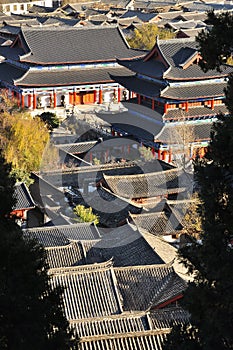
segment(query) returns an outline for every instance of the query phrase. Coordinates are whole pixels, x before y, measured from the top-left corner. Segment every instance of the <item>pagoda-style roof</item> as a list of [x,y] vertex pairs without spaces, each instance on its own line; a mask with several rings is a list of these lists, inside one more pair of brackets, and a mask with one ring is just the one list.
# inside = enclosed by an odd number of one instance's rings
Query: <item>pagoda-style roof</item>
[[95,317],[101,317],[120,314],[125,311],[145,311],[155,307],[168,304],[182,296],[183,292],[186,288],[186,284],[175,272],[171,264],[119,267],[113,268],[111,261],[104,263],[56,269],[50,269],[52,288],[60,284],[64,289],[63,297],[65,313],[68,320],[74,320]]
[[49,64],[72,64],[92,62],[97,62],[116,61],[115,57],[126,58],[141,56],[141,52],[136,50],[130,49],[119,28],[115,26],[99,27],[101,26],[95,26],[86,28],[63,27],[29,28],[23,27],[19,36],[19,38],[25,50],[25,54],[20,57],[20,62],[25,62],[44,65]]
[[200,58],[197,45],[195,38],[186,38],[182,39],[178,39],[162,40],[158,40],[155,46],[154,51],[157,45],[162,55],[168,63],[170,68],[164,75],[164,78],[171,80],[190,80],[207,79],[217,77],[226,76],[233,71],[233,67],[225,65],[222,72],[220,73],[216,70],[210,70],[205,74],[197,63]]
[[56,145],[57,148],[62,151],[72,154],[81,154],[89,151],[99,142],[97,141],[88,141],[84,142],[80,142],[67,144],[60,144]]
[[57,226],[45,227],[41,227],[31,228],[23,230],[24,234],[38,240],[39,243],[46,247],[55,247],[64,246],[69,244],[71,240],[75,241],[99,239],[100,237],[99,233],[96,227],[88,223],[78,223],[76,224],[63,225]]
[[190,317],[190,314],[185,310],[178,306],[174,307],[169,306],[171,307],[154,310],[151,310],[149,317],[150,317],[153,328],[159,328],[157,329],[165,328],[169,328],[175,326],[173,325],[189,323],[188,322]]
[[226,82],[220,82],[216,83],[212,82],[210,85],[210,83],[206,84],[196,84],[184,86],[170,86],[166,88],[162,91],[160,96],[167,99],[178,100],[193,100],[201,98],[211,98],[209,99],[216,97],[225,97],[224,88],[226,88],[227,84]]
[[[186,128],[185,131],[189,137],[189,142],[208,141],[210,138],[210,134],[213,123],[213,122],[209,120],[210,121],[201,121],[186,123],[184,127]],[[176,128],[176,123],[175,125],[172,123],[168,123],[170,124],[166,124],[162,130],[155,138],[156,141],[161,142],[167,144],[177,143],[181,143],[182,136],[178,129],[177,131]]]
[[212,110],[210,107],[205,106],[201,106],[189,107],[188,111],[187,112],[181,109],[168,109],[167,111],[163,116],[164,120],[172,120],[183,121],[184,119],[188,119],[197,118],[195,119],[202,118],[206,118],[210,119],[214,117],[218,114],[220,113],[227,114],[229,113],[225,104],[216,104]]
[[128,313],[124,313],[119,315],[113,315],[107,316],[103,318],[92,318],[81,320],[75,320],[70,322],[71,326],[75,329],[77,333],[81,338],[93,336],[109,335],[122,333],[143,331],[150,329],[148,321],[149,314],[144,312],[132,312]]
[[88,249],[89,242],[83,244],[86,251],[86,258],[87,262],[96,262],[112,260],[115,267],[130,266],[149,265],[160,264],[164,262],[144,238],[142,234],[138,230],[134,225],[127,224],[109,231],[102,237],[103,238],[94,244]]
[[28,70],[23,76],[18,79],[14,81],[15,85],[23,87],[29,87],[52,86],[68,86],[95,83],[101,83],[112,82],[113,80],[109,75],[123,75],[130,74],[130,71],[123,67],[105,67],[101,68],[99,67],[97,68],[93,68],[85,69],[81,68],[77,69],[72,69],[56,70],[58,69],[50,70]]
[[23,75],[25,74],[26,70],[19,67],[17,67],[7,63],[1,63],[0,66],[0,80],[1,82],[5,82],[13,84],[14,80],[19,78]]
[[149,53],[137,59],[121,60],[117,60],[120,64],[137,73],[154,78],[161,79],[165,79],[168,81],[184,81],[203,80],[224,77],[233,71],[233,67],[228,65],[223,65],[221,73],[216,70],[210,70],[205,74],[197,63],[201,59],[195,38],[182,38],[177,39],[161,40],[157,38],[157,42]]
[[139,174],[135,175],[123,176],[110,176],[104,175],[104,179],[106,184],[111,190],[114,193],[122,197],[131,199],[144,198],[148,198],[160,196],[165,196],[169,194],[181,192],[185,190],[185,181],[184,177],[186,177],[181,169],[174,168],[169,170],[163,171],[159,171],[152,173]]
[[49,268],[54,268],[67,267],[76,265],[84,265],[85,263],[85,258],[83,253],[81,244],[80,244],[76,242],[71,242],[70,244],[63,246],[53,247],[49,247],[45,248],[46,256],[46,261],[48,264]]
[[158,350],[162,350],[167,336],[170,331],[169,329],[152,329],[154,330],[135,332],[137,331],[116,334],[109,336],[108,335],[88,337],[81,338],[79,345],[81,350],[89,350],[110,349],[122,349],[126,350],[147,349],[149,345],[149,349]]
[[124,301],[124,311],[137,310],[147,310],[152,307],[160,307],[161,304],[168,303],[175,298],[180,296],[186,288],[186,283],[175,273],[172,264],[164,264],[162,265],[158,265],[138,266],[115,268],[114,269],[118,284],[119,289]]
[[[113,335],[122,334],[125,338],[127,333],[133,333],[147,331],[154,329],[158,330],[167,329],[178,323],[183,324],[188,322],[190,317],[189,313],[178,306],[171,306],[166,308],[154,310],[149,312],[137,311],[124,312],[123,314],[117,315],[112,315],[101,318],[89,318],[81,320],[73,320],[69,323],[76,331],[79,336],[85,341],[84,338],[89,337],[99,336],[99,342],[103,340],[103,336]],[[111,337],[113,341],[115,337]],[[129,350],[133,350],[130,346]],[[155,346],[153,350],[157,349]],[[122,347],[116,347],[120,349]],[[108,337],[109,341],[110,337]]]
[[130,215],[133,220],[133,221],[137,226],[138,227],[143,229],[155,235],[161,236],[164,235],[173,233],[175,230],[171,222],[164,212],[152,212],[148,213],[143,213],[136,215]]
[[118,58],[118,63],[134,72],[152,77],[159,79],[161,79],[162,78],[164,73],[166,72],[167,68],[162,62],[153,60],[144,61],[144,57],[142,58],[123,60],[119,60]]
[[27,209],[31,209],[35,207],[35,203],[32,198],[30,193],[27,187],[24,183],[18,183],[15,185],[14,192],[14,196],[16,200],[16,202],[13,208],[13,210],[20,210]]
[[152,82],[152,81],[139,78],[137,75],[131,75],[123,76],[125,75],[119,76],[111,75],[111,78],[115,81],[129,90],[137,93],[154,99],[154,98],[158,98],[160,95],[161,89],[162,91],[165,87],[164,83],[160,82]]
[[55,269],[51,269],[51,283],[53,287],[60,285],[64,288],[63,298],[65,313],[68,320],[72,320],[95,317],[107,316],[113,314],[120,314],[122,311],[122,306],[116,286],[115,278],[113,278],[113,272],[111,266],[112,266],[111,262],[101,264],[85,265],[85,266]]

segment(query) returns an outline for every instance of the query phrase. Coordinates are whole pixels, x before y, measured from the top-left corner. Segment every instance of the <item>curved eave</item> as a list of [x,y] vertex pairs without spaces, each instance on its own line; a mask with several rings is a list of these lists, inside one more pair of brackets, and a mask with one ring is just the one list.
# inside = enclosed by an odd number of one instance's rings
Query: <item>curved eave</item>
[[127,89],[136,93],[146,96],[150,98],[155,98],[160,96],[160,93],[161,89],[165,86],[157,86],[152,82],[151,82],[137,78],[136,75],[128,76],[118,76],[110,75],[111,78],[118,83],[123,86]]
[[111,83],[114,81],[112,80],[105,80],[101,81],[97,80],[99,81],[92,81],[72,82],[67,83],[63,84],[55,84],[57,83],[51,84],[20,84],[20,81],[18,84],[14,84],[17,86],[24,87],[53,87],[72,86],[84,85],[86,84],[91,85],[100,84]]
[[225,97],[225,95],[223,94],[219,95],[215,94],[216,95],[203,95],[197,96],[185,97],[187,96],[182,97],[178,97],[166,95],[161,95],[161,98],[164,98],[169,99],[173,101],[187,101],[187,100],[191,101],[191,100],[195,101],[197,99],[211,99]]
[[225,74],[226,75],[207,76],[191,77],[186,77],[188,78],[183,77],[179,77],[169,76],[170,75],[165,73],[164,75],[164,79],[175,81],[191,81],[204,80],[215,79],[219,79],[223,78],[228,77],[229,73]]
[[[72,64],[77,64],[75,65],[82,64],[100,63],[113,62],[113,63],[117,62],[116,56],[112,58],[108,59],[98,59],[100,60],[95,59],[86,61],[87,60],[75,61],[67,61],[63,62],[59,61],[58,62],[52,61],[53,62],[38,61],[26,60],[22,60],[20,59],[21,62],[34,64],[43,65],[60,65],[65,64],[63,65]],[[124,58],[124,57],[120,59],[123,60],[129,60],[132,59],[128,57]],[[135,58],[139,58],[142,56],[137,56],[139,57],[133,57]],[[23,57],[22,55],[21,58]]]

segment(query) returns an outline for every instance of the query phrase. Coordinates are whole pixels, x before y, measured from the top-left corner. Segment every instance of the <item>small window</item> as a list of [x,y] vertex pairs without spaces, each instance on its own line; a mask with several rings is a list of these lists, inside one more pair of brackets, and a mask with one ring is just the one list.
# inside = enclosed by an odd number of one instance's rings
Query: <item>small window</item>
[[22,10],[23,12],[24,8],[24,4],[21,4],[20,6],[20,10]]
[[13,11],[17,11],[17,4],[16,4],[14,5],[13,6]]

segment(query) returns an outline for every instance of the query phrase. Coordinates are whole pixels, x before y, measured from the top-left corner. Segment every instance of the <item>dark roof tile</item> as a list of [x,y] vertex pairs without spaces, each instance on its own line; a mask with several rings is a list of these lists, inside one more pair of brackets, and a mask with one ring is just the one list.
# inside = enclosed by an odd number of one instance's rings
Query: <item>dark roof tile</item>
[[129,48],[119,29],[117,27],[109,26],[105,27],[95,26],[94,27],[82,28],[70,28],[66,27],[56,28],[22,28],[22,33],[20,34],[25,46],[27,47],[27,53],[21,57],[21,62],[28,62],[40,64],[70,63],[116,61],[115,57],[126,58],[140,56],[140,52]]

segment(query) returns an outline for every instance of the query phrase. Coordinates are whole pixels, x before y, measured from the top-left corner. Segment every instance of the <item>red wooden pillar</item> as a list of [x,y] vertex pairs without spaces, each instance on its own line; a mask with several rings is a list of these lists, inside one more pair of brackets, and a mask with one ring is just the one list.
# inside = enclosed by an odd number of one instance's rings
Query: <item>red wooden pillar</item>
[[155,108],[155,102],[153,98],[152,100],[152,110],[156,109]]
[[21,108],[24,108],[25,106],[25,98],[22,92],[21,97]]
[[117,101],[120,102],[121,100],[121,90],[119,86],[118,89],[118,96]]
[[72,104],[73,102],[72,98],[73,96],[71,92],[69,92],[69,104],[73,105]]
[[189,106],[188,102],[185,102],[185,112],[188,112],[189,108]]
[[32,107],[31,106],[31,94],[28,94],[28,108]]
[[94,90],[94,103],[96,103],[97,99],[97,92],[98,91]]
[[151,151],[154,158],[155,155],[155,150],[153,146],[151,149]]
[[55,89],[53,93],[54,105],[54,109],[57,105],[57,101],[56,90]]
[[115,132],[113,128],[111,132],[112,136],[115,136]]
[[164,150],[161,154],[161,158],[164,162],[166,153]]
[[37,97],[36,93],[33,93],[33,110],[35,110],[37,106]]
[[138,103],[140,106],[141,102],[141,95],[139,94],[137,95],[138,99]]
[[102,89],[99,89],[99,104],[102,104],[103,98],[103,93]]
[[171,149],[169,149],[169,153],[168,162],[171,163],[172,159],[172,153]]
[[158,149],[158,160],[161,160],[161,151],[162,150]]
[[73,96],[73,104],[75,107],[76,103],[76,92],[74,89]]
[[214,99],[212,99],[211,102],[211,110],[214,110]]
[[168,106],[165,102],[164,107],[164,113],[167,113]]

